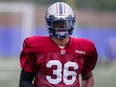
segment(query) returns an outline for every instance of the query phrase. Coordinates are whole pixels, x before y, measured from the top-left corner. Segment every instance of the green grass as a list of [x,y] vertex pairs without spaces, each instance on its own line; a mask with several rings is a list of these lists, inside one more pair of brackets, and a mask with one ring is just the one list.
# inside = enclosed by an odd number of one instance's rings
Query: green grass
[[105,65],[107,66],[102,66],[96,67],[96,69],[94,71],[95,83],[95,87],[116,87],[116,64],[112,64],[114,65],[108,65],[110,66]]
[[[18,87],[19,81],[20,71],[20,67],[19,60],[17,59],[0,59],[0,87]],[[109,66],[105,65],[99,65],[95,68],[94,72],[95,82],[95,87],[116,87],[116,64],[110,66],[108,65]]]
[[19,81],[20,71],[19,60],[17,59],[8,59],[4,58],[6,59],[0,59],[0,87],[18,87]]

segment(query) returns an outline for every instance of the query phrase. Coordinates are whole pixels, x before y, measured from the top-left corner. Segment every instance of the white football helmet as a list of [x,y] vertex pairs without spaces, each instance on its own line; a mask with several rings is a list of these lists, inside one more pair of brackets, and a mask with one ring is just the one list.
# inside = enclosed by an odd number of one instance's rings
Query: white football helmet
[[46,17],[46,22],[48,29],[48,33],[49,33],[51,37],[60,38],[58,39],[63,39],[69,36],[70,35],[72,35],[74,27],[75,21],[75,17],[73,9],[67,4],[63,2],[57,2],[53,4],[47,9],[45,19]]

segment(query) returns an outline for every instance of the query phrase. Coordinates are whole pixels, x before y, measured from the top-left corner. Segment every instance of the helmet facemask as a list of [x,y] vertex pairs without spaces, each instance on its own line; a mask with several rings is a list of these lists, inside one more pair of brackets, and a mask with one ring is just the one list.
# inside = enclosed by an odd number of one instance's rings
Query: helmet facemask
[[48,26],[48,32],[52,38],[53,37],[60,39],[64,39],[70,35],[72,35],[74,27],[73,28],[75,20],[71,18],[72,19],[62,19],[64,18],[57,19],[53,18],[55,19],[47,19],[46,22]]

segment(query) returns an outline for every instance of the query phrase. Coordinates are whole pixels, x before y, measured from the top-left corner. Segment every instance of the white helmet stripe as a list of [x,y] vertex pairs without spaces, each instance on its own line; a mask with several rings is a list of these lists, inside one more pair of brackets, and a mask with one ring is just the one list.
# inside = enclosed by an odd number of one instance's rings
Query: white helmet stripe
[[64,11],[64,15],[65,13],[65,4],[63,2]]
[[56,2],[56,10],[57,12],[56,13],[58,14],[58,6]]

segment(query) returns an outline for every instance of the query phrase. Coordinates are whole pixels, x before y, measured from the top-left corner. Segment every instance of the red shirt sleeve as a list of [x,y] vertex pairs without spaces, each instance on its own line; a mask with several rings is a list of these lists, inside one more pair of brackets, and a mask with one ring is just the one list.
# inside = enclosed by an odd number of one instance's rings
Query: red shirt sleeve
[[29,42],[27,40],[29,39],[26,39],[23,44],[23,49],[20,55],[20,64],[23,70],[27,72],[34,73],[38,72],[37,71],[36,60],[34,54],[31,49],[31,48],[27,42]]
[[91,44],[88,44],[88,48],[89,48],[87,51],[84,64],[82,73],[87,73],[91,72],[94,68],[96,64],[97,60],[97,52],[95,47],[93,43],[89,43]]

